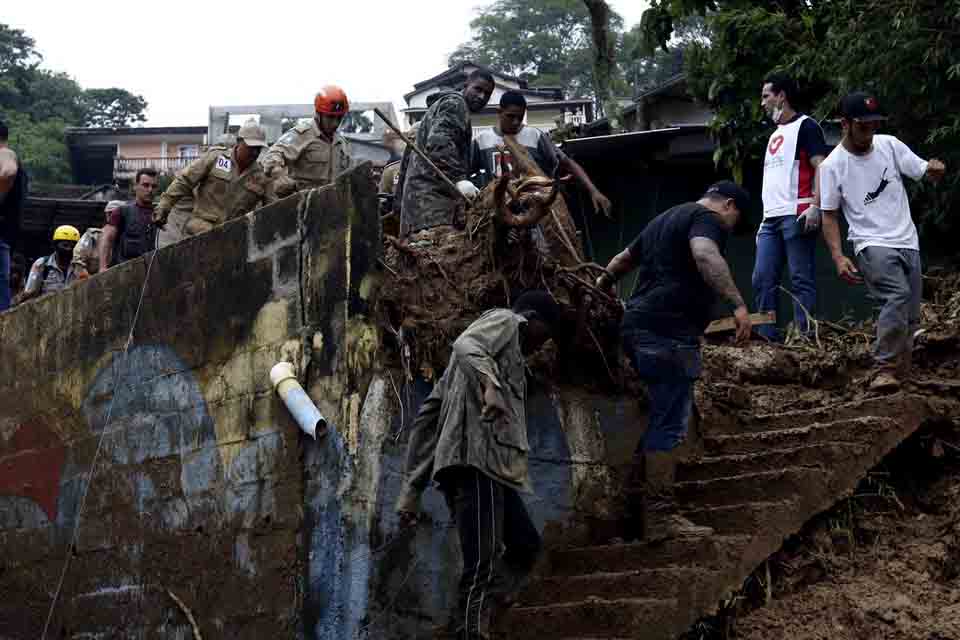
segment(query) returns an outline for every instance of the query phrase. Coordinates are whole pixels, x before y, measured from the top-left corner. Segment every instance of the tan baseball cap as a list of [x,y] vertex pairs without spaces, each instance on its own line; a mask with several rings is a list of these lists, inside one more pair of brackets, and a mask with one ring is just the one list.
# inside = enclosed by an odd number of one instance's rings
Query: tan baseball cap
[[248,147],[264,147],[268,146],[266,139],[266,134],[264,129],[258,125],[255,120],[247,120],[240,128],[237,134],[237,138],[243,141]]

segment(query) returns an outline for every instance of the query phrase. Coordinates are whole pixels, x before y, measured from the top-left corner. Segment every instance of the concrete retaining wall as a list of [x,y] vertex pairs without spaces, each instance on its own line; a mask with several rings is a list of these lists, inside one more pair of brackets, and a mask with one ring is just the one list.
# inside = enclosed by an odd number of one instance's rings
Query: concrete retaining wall
[[[433,521],[398,539],[392,505],[399,489],[407,432],[425,388],[403,386],[400,375],[380,367],[382,349],[371,306],[381,278],[375,264],[380,244],[375,189],[369,170],[361,166],[325,190],[303,193],[156,253],[130,353],[122,355],[149,262],[141,258],[0,316],[0,638],[39,638],[54,596],[98,443],[102,446],[78,537],[47,638],[189,638],[192,634],[186,615],[169,594],[174,593],[197,620],[205,638],[422,638],[431,625],[444,619],[458,570],[459,554],[442,498],[431,489],[424,502]],[[609,461],[627,457],[638,437],[635,403],[555,390],[530,399],[530,440],[535,456],[532,467],[537,494],[527,501],[537,524],[567,536],[588,518],[608,511]],[[329,437],[316,443],[301,434],[269,387],[268,369],[280,359],[295,361],[312,397],[334,427]]]

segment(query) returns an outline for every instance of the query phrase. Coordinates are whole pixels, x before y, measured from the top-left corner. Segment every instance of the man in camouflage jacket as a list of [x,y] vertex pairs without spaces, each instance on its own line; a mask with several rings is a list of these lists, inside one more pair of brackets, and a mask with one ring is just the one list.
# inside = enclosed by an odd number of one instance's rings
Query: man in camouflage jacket
[[459,195],[419,156],[408,151],[405,155],[398,184],[401,191],[395,195],[395,202],[400,204],[401,235],[405,236],[434,227],[453,224],[455,213],[462,199],[461,194],[471,200],[479,191],[468,178],[472,137],[471,114],[479,112],[486,106],[495,87],[493,78],[490,73],[479,69],[471,73],[463,90],[443,92],[428,110],[420,124],[415,143],[457,187]]

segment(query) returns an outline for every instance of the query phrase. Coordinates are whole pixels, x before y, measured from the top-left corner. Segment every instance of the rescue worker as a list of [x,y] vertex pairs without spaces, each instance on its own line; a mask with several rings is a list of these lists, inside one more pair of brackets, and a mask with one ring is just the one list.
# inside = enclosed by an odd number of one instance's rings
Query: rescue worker
[[10,307],[12,296],[10,283],[11,269],[11,255],[18,236],[22,211],[29,190],[26,173],[21,166],[16,154],[8,145],[8,127],[0,120],[0,313]]
[[419,410],[408,444],[405,479],[396,507],[404,529],[417,521],[421,495],[434,480],[446,497],[457,527],[463,563],[458,598],[442,636],[470,640],[487,637],[491,601],[515,590],[532,569],[542,546],[540,535],[529,516],[520,493],[532,493],[528,469],[525,355],[536,352],[558,329],[561,309],[547,292],[535,291],[521,295],[511,309],[493,309],[483,314],[456,339],[447,369]]
[[267,145],[265,132],[255,121],[249,120],[239,129],[236,144],[227,149],[219,148],[210,150],[177,174],[176,178],[160,197],[159,203],[154,212],[154,223],[160,227],[166,225],[171,212],[181,198],[189,197],[195,193],[195,203],[192,214],[183,229],[186,236],[194,236],[211,230],[216,226],[253,210],[267,202],[266,188],[267,179],[257,160],[260,153]]
[[635,291],[627,304],[622,323],[622,343],[639,377],[647,384],[650,405],[648,427],[635,455],[634,478],[640,479],[640,491],[631,493],[634,498],[628,520],[628,535],[653,540],[688,535],[709,535],[711,529],[697,526],[679,515],[673,494],[675,459],[672,452],[685,438],[694,412],[694,383],[701,373],[700,339],[711,320],[711,310],[719,296],[735,308],[736,337],[740,343],[749,339],[752,320],[723,255],[728,236],[749,206],[749,195],[733,182],[725,181],[712,185],[699,201],[673,207],[651,221],[629,247],[613,258],[596,282],[597,288],[608,290],[627,273],[639,268]]
[[[896,392],[910,371],[915,333],[919,326],[923,284],[918,232],[912,218],[903,176],[916,181],[924,178],[938,183],[946,173],[945,163],[937,159],[923,160],[897,137],[875,133],[886,119],[875,96],[864,92],[855,92],[846,96],[841,103],[842,140],[820,167],[823,219],[823,235],[832,257],[839,277],[851,284],[866,283],[869,294],[882,305],[877,321],[877,337],[874,347],[875,370],[870,383],[871,391]],[[849,227],[848,237],[853,245],[856,264],[844,255],[838,219],[841,209]]]
[[589,195],[595,211],[610,215],[611,202],[594,184],[581,166],[556,147],[548,135],[541,130],[524,124],[527,108],[526,100],[520,92],[508,91],[501,96],[498,115],[498,124],[493,128],[481,131],[473,141],[471,164],[471,175],[476,175],[475,181],[480,188],[502,175],[503,160],[510,162],[509,152],[504,149],[503,135],[513,136],[520,145],[524,147],[546,176],[552,177],[558,168],[574,176]]
[[145,168],[137,171],[135,178],[135,200],[113,210],[103,229],[99,243],[100,269],[104,270],[115,265],[137,257],[155,248],[157,230],[153,223],[153,195],[158,185],[157,170],[152,168]]
[[277,197],[286,197],[296,191],[319,187],[330,183],[351,165],[348,141],[336,132],[350,109],[346,93],[339,87],[331,85],[322,88],[315,98],[315,117],[307,123],[299,123],[281,137],[261,158],[262,167],[271,184],[272,193]]
[[480,192],[469,179],[472,136],[471,114],[480,112],[487,104],[495,87],[494,79],[488,71],[477,69],[470,74],[462,91],[441,91],[421,121],[415,143],[449,179],[456,184],[457,193],[426,163],[415,153],[406,153],[398,183],[402,191],[399,195],[401,216],[401,236],[407,236],[437,227],[452,228],[463,197],[473,199]]
[[78,275],[72,263],[74,249],[80,238],[80,233],[75,227],[68,225],[61,225],[55,229],[52,238],[55,250],[50,256],[38,258],[32,265],[24,290],[18,297],[15,304],[19,304],[25,301],[43,294],[59,291],[78,279]]
[[[192,217],[195,204],[194,194],[180,198],[168,215],[166,224],[157,231],[157,247],[161,248],[175,244],[187,237],[184,229],[187,223]],[[208,152],[216,149],[220,151],[226,151],[229,147],[222,145],[216,145],[207,149]]]
[[[816,313],[815,251],[821,217],[818,203],[816,170],[829,152],[822,130],[815,120],[796,111],[794,105],[798,90],[794,79],[782,74],[772,74],[763,81],[761,102],[764,109],[777,128],[769,138],[765,154],[762,195],[763,205],[763,221],[757,233],[757,250],[752,280],[757,311],[776,311],[780,297],[781,274],[785,265],[789,267],[791,292],[794,297],[794,323],[801,333],[806,336],[810,325],[807,315]],[[781,341],[783,336],[773,324],[758,327],[757,332],[768,340]]]

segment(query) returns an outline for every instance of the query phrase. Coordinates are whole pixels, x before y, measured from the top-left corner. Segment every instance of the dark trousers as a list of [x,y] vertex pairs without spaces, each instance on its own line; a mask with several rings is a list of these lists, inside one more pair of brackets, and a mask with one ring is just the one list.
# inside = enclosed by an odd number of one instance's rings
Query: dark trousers
[[519,581],[531,571],[542,546],[541,538],[516,490],[495,481],[472,467],[447,472],[443,485],[456,522],[463,560],[463,571],[459,586],[458,602],[451,616],[450,627],[458,632],[458,638],[472,640],[487,636],[492,601],[512,591]]
[[622,336],[624,349],[638,375],[647,385],[650,403],[648,428],[636,453],[668,452],[680,445],[687,436],[690,420],[694,412],[694,382],[699,378],[702,366],[699,340],[693,337],[682,339],[663,336],[644,330],[624,328]]

